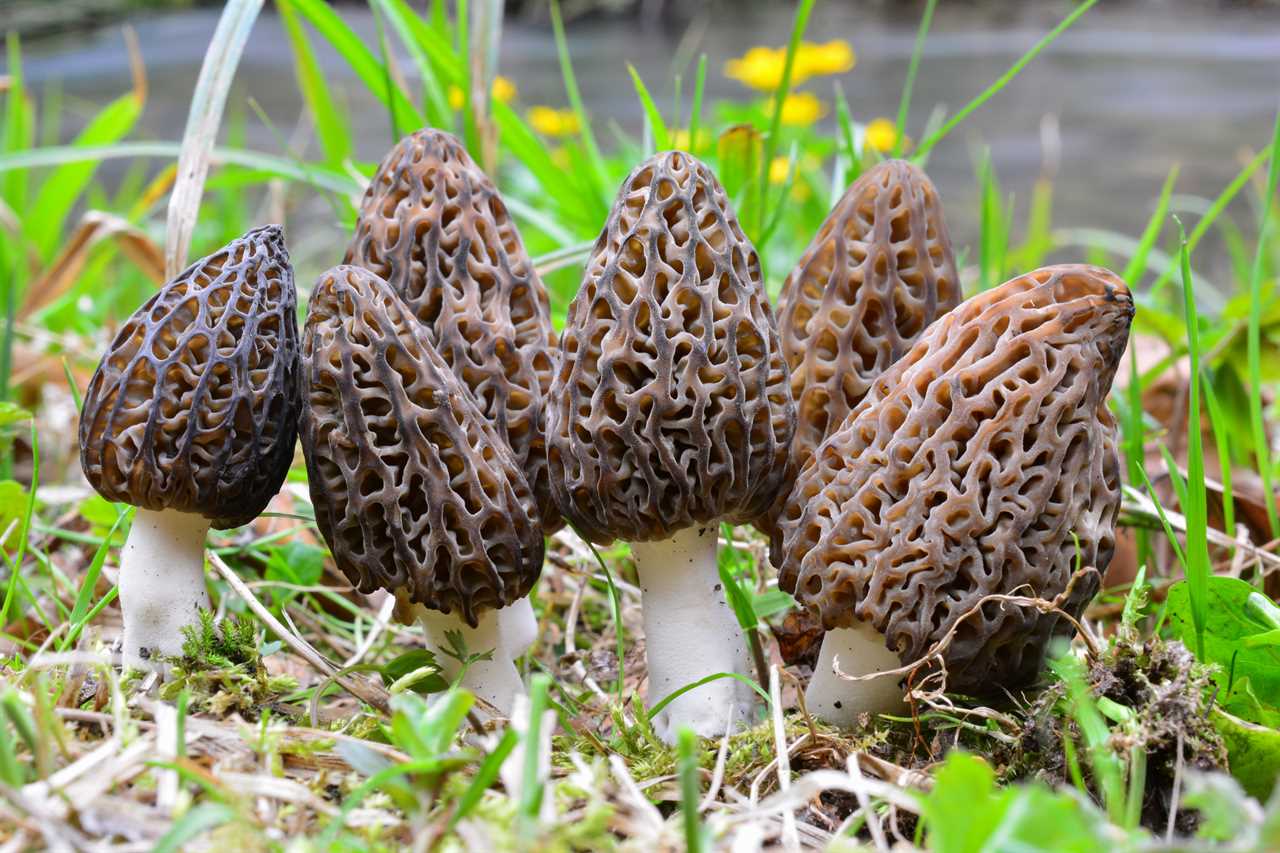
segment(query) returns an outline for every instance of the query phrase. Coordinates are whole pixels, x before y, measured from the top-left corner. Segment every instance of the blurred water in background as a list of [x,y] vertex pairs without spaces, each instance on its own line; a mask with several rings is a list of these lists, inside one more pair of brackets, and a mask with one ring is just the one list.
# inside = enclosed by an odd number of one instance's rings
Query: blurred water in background
[[[1113,229],[1136,237],[1144,225],[1163,178],[1175,162],[1183,167],[1175,207],[1194,214],[1197,196],[1215,196],[1240,168],[1242,153],[1265,146],[1280,99],[1280,7],[1183,0],[1100,3],[1009,86],[975,114],[931,156],[929,172],[941,191],[957,245],[972,244],[978,234],[976,163],[983,145],[989,145],[1004,191],[1014,193],[1021,216],[1037,177],[1047,168],[1056,176],[1055,227]],[[569,24],[570,50],[586,104],[607,146],[609,121],[638,132],[643,120],[625,65],[634,63],[663,107],[671,109],[673,61],[706,52],[709,57],[708,98],[751,96],[723,73],[724,61],[756,44],[782,44],[791,26],[792,3],[766,3],[718,13],[675,24],[600,17]],[[925,51],[908,132],[916,138],[934,104],[954,111],[988,85],[1071,8],[1072,2],[941,3]],[[839,78],[858,121],[895,114],[922,4],[833,2],[819,3],[807,31],[810,40],[847,39],[858,53],[856,69]],[[141,137],[180,139],[199,65],[218,16],[216,8],[141,15],[133,19],[148,71],[150,91]],[[94,105],[129,88],[129,62],[118,24],[99,29],[40,39],[26,44],[26,73],[37,86],[60,81],[71,116],[63,123],[66,136]],[[250,147],[277,153],[302,114],[288,44],[271,8],[258,20],[228,106],[244,115]],[[521,104],[566,102],[549,27],[511,19],[505,27],[500,71],[518,83]],[[346,94],[363,159],[377,160],[392,141],[384,112],[363,90],[339,57],[319,47],[328,78]],[[1226,279],[1225,252],[1210,239],[1196,258],[1198,270]],[[316,229],[293,240],[333,245],[332,216],[325,204],[315,205]],[[374,44],[377,29],[366,7],[343,5],[341,15]],[[802,87],[829,101],[832,83],[828,77]],[[267,128],[247,105],[252,96],[277,128]],[[1249,211],[1237,206],[1235,220],[1250,226]],[[1050,163],[1045,163],[1045,138],[1051,141]]]

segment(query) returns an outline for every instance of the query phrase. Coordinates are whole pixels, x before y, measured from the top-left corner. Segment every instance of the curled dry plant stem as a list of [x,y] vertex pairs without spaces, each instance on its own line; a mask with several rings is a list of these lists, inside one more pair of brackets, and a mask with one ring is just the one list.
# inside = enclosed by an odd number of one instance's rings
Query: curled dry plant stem
[[[953,623],[946,633],[928,649],[920,659],[899,668],[857,676],[848,674],[835,667],[835,674],[845,681],[863,681],[886,676],[908,677],[909,682],[926,666],[936,663],[938,670],[923,677],[920,685],[909,690],[907,697],[914,709],[916,702],[939,697],[945,692],[946,678],[945,653],[954,639],[960,625],[967,619],[980,611],[985,604],[994,601],[1021,606],[1032,607],[1046,614],[1055,611],[1074,626],[1085,645],[1090,658],[1097,658],[1099,654],[1098,643],[1091,630],[1064,609],[1065,599],[1080,575],[1097,572],[1095,568],[1085,568],[1076,573],[1066,589],[1052,600],[1012,594],[990,594],[983,597]],[[936,681],[939,685],[927,692],[925,686]]]

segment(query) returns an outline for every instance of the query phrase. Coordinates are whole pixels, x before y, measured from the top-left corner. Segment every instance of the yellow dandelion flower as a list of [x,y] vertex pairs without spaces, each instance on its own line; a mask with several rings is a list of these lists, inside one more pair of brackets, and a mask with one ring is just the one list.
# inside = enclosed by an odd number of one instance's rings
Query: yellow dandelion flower
[[[791,166],[790,158],[785,156],[779,156],[770,161],[769,174],[769,182],[774,185],[781,185],[785,184],[790,174]],[[793,178],[790,193],[791,200],[802,202],[808,199],[811,193],[807,182],[800,173],[798,164]],[[805,157],[804,160],[811,165],[811,158]]]
[[[490,90],[491,97],[494,101],[506,104],[514,100],[518,93],[515,85],[509,78],[499,75],[495,78]],[[465,106],[466,97],[462,89],[454,84],[448,88],[447,97],[450,108],[454,110],[460,110]]]
[[899,134],[894,120],[883,117],[874,119],[865,128],[865,145],[877,151],[884,152],[892,150],[898,142]]
[[[798,85],[815,76],[844,73],[852,69],[856,61],[855,53],[847,41],[837,39],[823,44],[803,42],[798,46],[792,70],[791,85]],[[749,49],[743,56],[728,60],[724,70],[725,75],[759,91],[776,90],[781,81],[786,59],[786,49],[756,46]]]
[[[750,88],[762,91],[775,90],[780,83],[785,65],[785,49],[756,46],[749,49],[742,57],[731,59],[726,63],[724,73],[728,77],[739,81]],[[792,84],[803,82],[797,73],[798,69],[793,69]]]
[[777,156],[770,162],[769,173],[769,180],[771,184],[781,184],[785,183],[790,171],[790,158],[786,156]]
[[783,102],[781,113],[781,121],[783,125],[792,126],[810,126],[827,114],[827,109],[824,103],[812,93],[804,92],[787,94]]
[[[677,129],[669,129],[668,134],[670,148],[674,150],[693,151],[693,147],[695,142],[690,136],[688,129],[675,128]],[[708,138],[705,131],[700,129],[697,135],[697,143],[701,143]]]
[[542,105],[530,107],[527,114],[527,120],[534,130],[546,136],[555,137],[562,137],[576,134],[579,130],[579,124],[576,114],[570,110],[564,110]]
[[496,75],[491,87],[491,96],[493,100],[500,103],[507,104],[514,100],[517,96],[518,92],[517,88],[513,81],[506,77],[501,75]]
[[796,70],[803,70],[805,77],[840,74],[852,70],[856,62],[856,56],[850,44],[846,40],[837,39],[823,44],[803,42],[798,48],[795,63]]

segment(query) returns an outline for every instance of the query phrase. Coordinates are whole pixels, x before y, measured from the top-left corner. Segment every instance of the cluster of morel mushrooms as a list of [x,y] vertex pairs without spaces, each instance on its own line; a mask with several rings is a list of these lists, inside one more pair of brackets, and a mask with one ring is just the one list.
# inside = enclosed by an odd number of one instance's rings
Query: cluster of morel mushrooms
[[[282,484],[300,433],[317,525],[342,571],[361,592],[392,591],[401,620],[420,620],[430,649],[447,649],[446,631],[459,631],[469,652],[493,652],[465,670],[464,684],[503,715],[523,688],[515,662],[537,637],[529,595],[543,564],[545,537],[567,522],[593,543],[630,542],[642,592],[650,704],[715,673],[749,673],[747,643],[723,592],[716,562],[720,523],[753,524],[769,536],[781,583],[827,631],[806,699],[813,715],[838,725],[903,704],[906,666],[922,660],[955,691],[987,697],[1034,680],[1050,638],[1069,633],[1112,555],[1120,492],[1116,426],[1105,404],[1135,308],[1125,285],[1108,270],[1079,264],[1041,268],[964,301],[936,190],[917,167],[898,160],[875,165],[850,186],[783,285],[775,320],[755,253],[713,172],[686,152],[655,154],[628,175],[593,250],[557,343],[545,291],[497,189],[451,135],[426,129],[401,141],[381,164],[365,196],[345,261],[316,282],[299,343],[292,271],[279,226],[260,227],[189,267],[130,317],[103,358],[85,398],[80,434],[83,471],[102,496],[139,507],[119,567],[125,665],[156,669],[181,648],[181,629],[209,605],[202,568],[207,529],[237,527],[258,516]],[[677,697],[653,721],[666,740],[686,724],[702,735],[721,735],[730,720],[750,721],[754,694],[737,679],[721,677]],[[1052,600],[1056,608],[1015,606],[1003,594]],[[463,665],[439,652],[447,676]]]

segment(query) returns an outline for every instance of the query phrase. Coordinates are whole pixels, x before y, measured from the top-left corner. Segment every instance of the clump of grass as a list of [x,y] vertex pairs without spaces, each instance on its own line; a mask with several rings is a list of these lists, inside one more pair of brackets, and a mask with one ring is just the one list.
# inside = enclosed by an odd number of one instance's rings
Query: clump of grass
[[166,660],[171,672],[161,691],[162,698],[173,700],[185,692],[189,697],[190,709],[222,717],[234,711],[254,720],[268,707],[282,707],[279,701],[297,688],[297,680],[291,676],[270,674],[263,662],[257,638],[257,625],[249,616],[233,616],[218,623],[211,612],[202,610],[197,623],[183,628],[182,654]]

